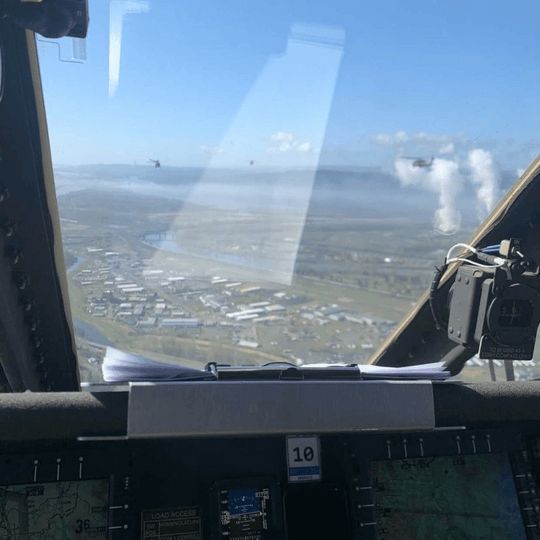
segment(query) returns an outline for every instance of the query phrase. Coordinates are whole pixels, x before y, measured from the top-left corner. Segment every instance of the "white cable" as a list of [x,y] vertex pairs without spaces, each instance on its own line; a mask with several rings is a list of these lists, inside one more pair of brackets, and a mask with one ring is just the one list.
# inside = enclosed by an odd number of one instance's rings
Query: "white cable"
[[485,268],[497,268],[502,266],[506,263],[503,261],[494,265],[487,265],[479,263],[475,261],[471,261],[471,260],[459,257],[457,257],[447,260],[447,264],[454,263],[452,262],[460,261],[465,262],[478,267]]
[[453,250],[459,247],[463,247],[467,249],[473,253],[477,253],[477,250],[473,247],[467,244],[463,243],[457,243],[449,249],[449,250],[446,257],[448,263],[449,261],[450,263],[450,255]]

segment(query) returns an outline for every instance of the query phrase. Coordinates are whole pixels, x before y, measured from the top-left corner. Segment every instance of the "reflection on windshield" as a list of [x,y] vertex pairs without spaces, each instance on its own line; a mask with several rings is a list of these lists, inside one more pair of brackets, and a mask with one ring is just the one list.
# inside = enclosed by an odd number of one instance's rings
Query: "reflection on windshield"
[[[95,6],[88,41],[88,62],[84,67],[59,65],[43,46],[40,51],[57,189],[82,378],[94,382],[102,381],[100,366],[106,344],[152,358],[201,368],[208,362],[257,365],[283,360],[295,363],[365,363],[433,281],[433,266],[441,264],[450,246],[467,239],[537,154],[538,142],[523,125],[522,103],[530,103],[537,84],[525,74],[520,89],[505,87],[508,76],[489,61],[489,78],[469,55],[481,32],[491,48],[481,50],[492,59],[507,53],[496,46],[503,37],[473,23],[475,16],[449,20],[446,6],[430,7],[419,19],[397,4],[383,15],[374,6],[360,13],[354,3],[339,2],[330,17],[323,5],[310,5],[309,23],[303,4],[260,8],[253,12],[239,5],[213,4],[209,7],[113,0],[109,9]],[[462,376],[489,380],[486,361],[472,359]],[[442,16],[459,40],[441,40],[435,22]],[[516,362],[517,378],[535,377],[536,362]],[[65,107],[84,104],[76,124],[68,119]],[[501,108],[510,91],[521,92],[512,107]],[[512,58],[520,57],[519,46],[531,51],[525,43],[513,45]]]
[[[234,269],[220,271],[231,278],[244,279],[261,275],[268,281],[290,285],[312,189],[341,58],[343,35],[339,30],[320,26],[295,25],[283,56],[271,59],[250,91],[219,147],[215,149],[211,162],[187,197],[168,234],[176,243],[176,250],[181,250],[186,254],[234,264]],[[280,154],[280,169],[275,168],[275,154]],[[288,126],[290,132],[276,131],[276,126]]]
[[121,51],[123,21],[126,14],[138,14],[146,12],[150,9],[149,2],[129,0],[112,0],[110,3],[109,54],[109,97],[113,96],[117,88],[119,80]]

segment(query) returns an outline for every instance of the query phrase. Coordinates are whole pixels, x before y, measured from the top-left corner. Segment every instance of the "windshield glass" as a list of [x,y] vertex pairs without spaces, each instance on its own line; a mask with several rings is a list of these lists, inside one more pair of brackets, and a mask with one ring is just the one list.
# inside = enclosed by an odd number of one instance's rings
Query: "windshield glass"
[[[201,368],[208,362],[257,365],[284,360],[294,363],[365,363],[427,289],[450,247],[469,237],[538,153],[538,97],[536,4],[491,2],[355,2],[281,1],[255,4],[238,0],[198,2],[116,0],[90,3],[90,27],[86,43],[56,45],[37,37],[81,375],[86,382],[102,382],[101,364],[106,344],[151,358]],[[461,376],[487,380],[490,373],[484,360],[471,360]],[[535,377],[535,361],[515,364],[517,378]]]

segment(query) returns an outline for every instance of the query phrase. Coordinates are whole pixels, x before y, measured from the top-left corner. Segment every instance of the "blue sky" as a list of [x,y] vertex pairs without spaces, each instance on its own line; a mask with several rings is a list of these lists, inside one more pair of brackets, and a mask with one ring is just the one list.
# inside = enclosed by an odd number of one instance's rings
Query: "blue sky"
[[[119,80],[115,94],[109,98],[109,3],[90,0],[90,24],[86,65],[59,63],[53,45],[40,45],[42,73],[53,154],[55,164],[116,163],[143,163],[157,157],[167,165],[246,166],[250,160],[265,166],[301,166],[318,164],[345,166],[381,166],[390,170],[397,155],[432,156],[450,148],[463,156],[473,148],[488,150],[503,169],[525,168],[537,154],[540,141],[539,75],[540,43],[535,26],[540,10],[536,2],[415,1],[286,1],[258,2],[230,0],[188,2],[150,0],[148,12],[127,15],[123,18]],[[68,42],[61,45],[69,52]]]

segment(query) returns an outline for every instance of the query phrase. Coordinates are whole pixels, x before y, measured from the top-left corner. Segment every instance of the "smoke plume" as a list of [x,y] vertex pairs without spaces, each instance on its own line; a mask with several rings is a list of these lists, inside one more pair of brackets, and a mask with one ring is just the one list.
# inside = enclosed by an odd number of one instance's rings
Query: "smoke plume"
[[[459,230],[461,223],[461,214],[457,208],[457,198],[466,181],[470,181],[476,189],[477,200],[480,204],[479,218],[483,219],[486,213],[491,212],[500,198],[499,177],[495,163],[490,153],[482,149],[474,149],[469,152],[463,167],[463,175],[460,169],[460,161],[457,156],[450,158],[435,158],[430,166],[414,166],[414,161],[401,158],[395,162],[395,173],[403,186],[414,185],[438,194],[439,208],[434,212],[433,221],[434,229],[443,234],[454,234]],[[448,146],[444,148],[445,153],[453,153],[453,147]]]
[[434,229],[443,234],[453,234],[459,230],[461,223],[461,214],[456,207],[456,198],[463,186],[463,180],[460,174],[457,161],[445,159],[436,158],[430,167],[415,167],[412,162],[401,159],[394,164],[398,178],[404,186],[413,185],[438,193],[439,207],[434,214],[433,221]]
[[468,160],[471,171],[471,180],[477,187],[477,196],[478,202],[483,203],[486,211],[487,212],[478,214],[481,219],[487,214],[491,212],[500,198],[499,179],[493,159],[490,153],[482,149],[474,149],[469,152]]

